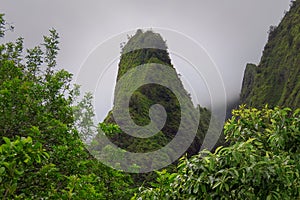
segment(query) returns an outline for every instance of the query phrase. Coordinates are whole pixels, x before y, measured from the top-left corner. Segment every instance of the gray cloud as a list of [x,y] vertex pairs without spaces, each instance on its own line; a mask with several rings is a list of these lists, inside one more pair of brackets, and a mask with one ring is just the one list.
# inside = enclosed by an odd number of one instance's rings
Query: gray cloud
[[[61,51],[59,57],[59,66],[76,74],[84,61],[95,47],[113,35],[141,27],[161,27],[175,30],[190,36],[204,47],[218,67],[224,80],[228,99],[236,98],[239,94],[244,67],[247,62],[258,63],[267,38],[267,33],[269,26],[278,24],[284,13],[289,7],[290,0],[226,0],[221,1],[201,0],[191,0],[187,1],[179,0],[162,0],[143,1],[137,0],[119,1],[113,0],[65,1],[55,0],[51,1],[41,0],[13,1],[7,0],[1,0],[0,12],[5,13],[7,21],[13,22],[16,28],[14,33],[7,33],[7,40],[11,40],[19,36],[25,37],[25,47],[32,47],[42,42],[42,35],[46,35],[52,26],[57,29],[61,37]],[[174,58],[174,65],[183,63]],[[104,105],[102,112],[109,109],[109,105]],[[178,41],[176,45],[185,46]],[[113,90],[111,83],[107,86]],[[117,61],[113,66],[117,69]],[[108,89],[105,94],[112,93]],[[168,43],[169,48],[174,44]],[[116,73],[112,69],[110,73]],[[110,81],[114,82],[113,76]],[[119,46],[114,46],[113,48],[119,48]]]

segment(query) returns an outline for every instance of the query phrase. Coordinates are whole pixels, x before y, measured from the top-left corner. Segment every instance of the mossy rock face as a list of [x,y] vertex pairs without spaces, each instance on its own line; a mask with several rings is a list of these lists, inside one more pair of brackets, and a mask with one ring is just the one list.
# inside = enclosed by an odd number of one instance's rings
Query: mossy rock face
[[241,99],[243,100],[247,98],[250,94],[253,88],[255,80],[256,74],[257,73],[256,70],[257,66],[253,64],[247,64],[244,74],[244,78],[243,80],[242,87],[243,89],[241,94],[240,95]]
[[265,103],[272,107],[277,106],[296,108],[300,107],[300,13],[300,0],[294,2],[289,12],[287,13],[278,27],[271,27],[268,41],[264,49],[262,58],[258,66],[248,64],[245,71],[241,94],[241,102],[253,107],[262,107]]
[[[115,93],[119,92],[126,96],[130,95],[129,108],[130,116],[134,123],[140,126],[145,126],[151,122],[149,110],[153,105],[158,104],[163,107],[167,116],[165,123],[158,133],[151,137],[147,138],[138,138],[128,135],[124,130],[119,134],[111,136],[110,139],[113,143],[128,151],[140,153],[158,150],[168,144],[176,135],[179,129],[183,115],[187,118],[186,123],[184,128],[187,132],[196,123],[196,127],[195,131],[196,135],[190,146],[186,152],[190,155],[196,154],[200,149],[202,143],[210,123],[210,112],[204,108],[194,106],[188,93],[184,88],[182,83],[175,69],[171,63],[166,43],[159,34],[149,31],[144,32],[139,29],[134,36],[130,37],[128,42],[123,48],[118,71],[117,82],[122,80],[125,75],[129,77],[129,80],[136,82],[142,82],[146,80],[151,80],[155,83],[146,84],[140,87],[131,94],[127,89],[131,87],[130,83],[124,82],[128,85],[119,90],[116,86]],[[113,115],[119,107],[126,106],[120,99],[116,98],[115,94],[114,106],[112,110],[108,115],[104,121],[106,123],[119,124]],[[135,76],[129,73],[129,71],[141,66],[142,71],[139,76]],[[180,97],[173,93],[171,89],[163,85],[171,85],[176,90]],[[156,65],[156,74],[147,67],[151,65]],[[168,68],[168,73],[166,73],[164,68]],[[160,81],[163,84],[153,84]],[[200,119],[197,117],[197,113],[201,115]],[[184,101],[184,106],[179,103]],[[134,133],[138,135],[144,133]]]

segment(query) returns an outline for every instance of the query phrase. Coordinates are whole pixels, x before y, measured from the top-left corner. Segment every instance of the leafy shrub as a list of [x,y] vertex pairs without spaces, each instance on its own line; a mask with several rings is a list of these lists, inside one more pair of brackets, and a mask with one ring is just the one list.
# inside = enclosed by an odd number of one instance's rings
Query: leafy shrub
[[253,108],[246,108],[242,105],[239,110],[233,111],[233,117],[225,125],[226,140],[232,143],[227,147],[220,147],[213,153],[205,151],[188,159],[184,157],[178,165],[178,172],[174,175],[160,175],[154,188],[142,188],[140,193],[134,198],[145,199],[300,199],[300,180],[299,176],[300,172],[299,157],[300,135],[300,108],[293,112],[288,108],[281,109],[277,107],[273,109],[266,107],[260,110]]
[[[39,165],[46,160],[49,156],[42,147],[42,144],[38,142],[34,144],[31,137],[23,138],[18,137],[13,141],[6,137],[2,137],[5,143],[0,146],[0,196],[4,197],[2,199],[15,197],[16,192],[22,185],[22,180],[27,174],[37,170]],[[18,196],[24,195],[22,192]]]

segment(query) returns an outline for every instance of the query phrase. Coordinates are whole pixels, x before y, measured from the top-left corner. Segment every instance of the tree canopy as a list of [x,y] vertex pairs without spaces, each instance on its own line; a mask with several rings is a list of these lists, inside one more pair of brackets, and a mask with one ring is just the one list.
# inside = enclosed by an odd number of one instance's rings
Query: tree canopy
[[[0,160],[0,198],[5,199],[116,199],[129,198],[132,193],[130,176],[107,167],[100,163],[89,154],[79,137],[80,132],[76,128],[76,120],[73,115],[75,111],[88,106],[88,101],[82,101],[77,107],[74,103],[79,90],[71,84],[72,74],[64,70],[58,70],[56,59],[59,49],[59,35],[53,28],[48,36],[44,36],[42,45],[37,46],[24,52],[23,43],[23,38],[19,38],[14,42],[5,43],[0,45]],[[0,15],[0,37],[4,37],[6,31],[4,15]],[[88,95],[84,100],[89,100]]]

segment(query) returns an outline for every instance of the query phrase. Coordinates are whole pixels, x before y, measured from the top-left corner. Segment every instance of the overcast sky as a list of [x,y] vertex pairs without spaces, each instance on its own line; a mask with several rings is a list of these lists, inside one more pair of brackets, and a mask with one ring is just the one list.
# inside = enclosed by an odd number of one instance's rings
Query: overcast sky
[[[25,46],[29,48],[42,43],[42,35],[46,35],[51,27],[56,28],[60,35],[60,43],[59,66],[77,74],[80,67],[88,57],[93,49],[106,40],[125,31],[132,30],[142,27],[157,27],[174,30],[184,34],[201,44],[220,71],[224,81],[228,99],[236,98],[239,94],[244,70],[246,63],[259,63],[262,51],[267,39],[267,32],[270,25],[278,25],[284,14],[284,11],[289,9],[290,0],[190,0],[186,1],[180,0],[154,0],[150,1],[142,0],[90,0],[86,1],[38,0],[15,1],[11,0],[0,0],[0,12],[6,14],[6,20],[15,26],[15,31],[7,34],[6,40],[11,40],[19,36],[25,37]],[[183,63],[174,57],[175,67]],[[112,66],[112,74],[117,68],[117,60]],[[107,104],[103,109],[109,111]],[[175,45],[168,43],[168,47]],[[169,40],[162,35],[164,39]]]

